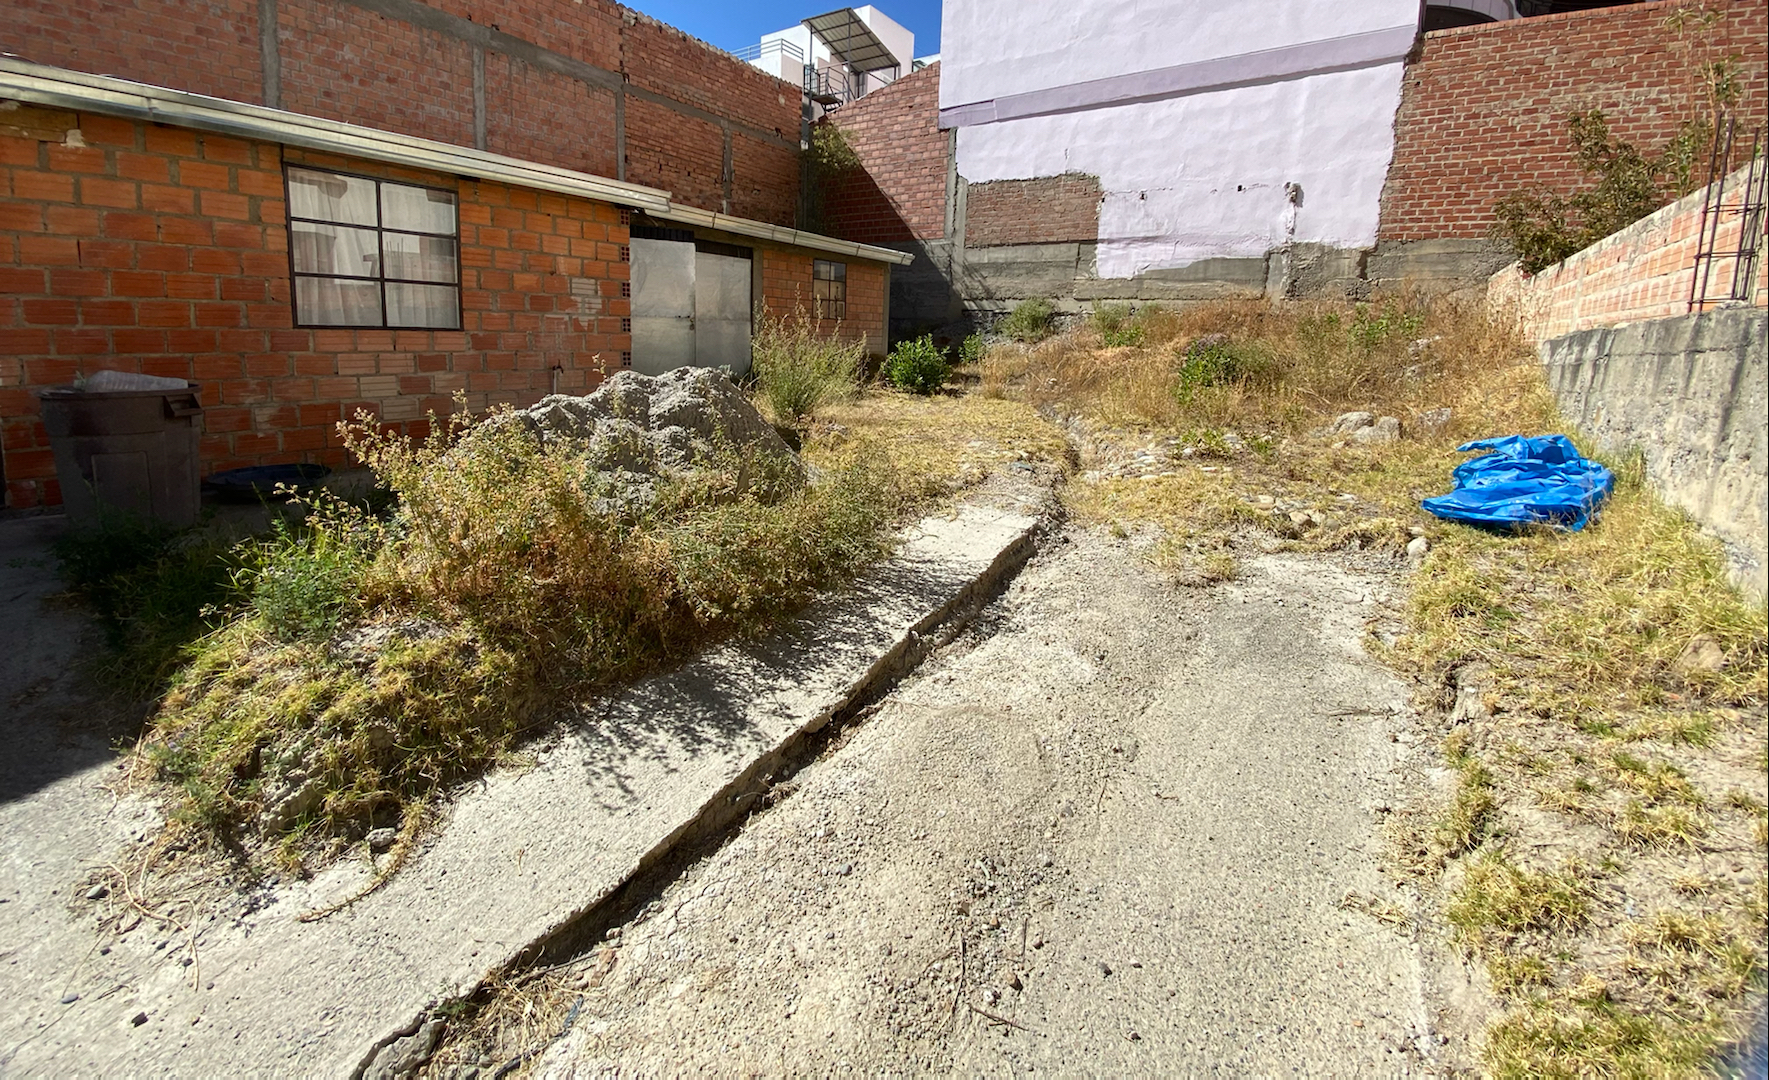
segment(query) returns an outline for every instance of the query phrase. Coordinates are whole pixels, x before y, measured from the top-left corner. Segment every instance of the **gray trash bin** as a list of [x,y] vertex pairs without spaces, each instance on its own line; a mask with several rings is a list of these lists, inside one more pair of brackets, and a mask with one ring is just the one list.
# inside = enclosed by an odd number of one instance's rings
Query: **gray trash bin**
[[105,514],[120,512],[181,528],[196,524],[200,503],[199,446],[202,410],[198,384],[102,371],[85,385],[50,388],[40,393],[42,416],[50,440],[66,513],[74,523],[92,524]]

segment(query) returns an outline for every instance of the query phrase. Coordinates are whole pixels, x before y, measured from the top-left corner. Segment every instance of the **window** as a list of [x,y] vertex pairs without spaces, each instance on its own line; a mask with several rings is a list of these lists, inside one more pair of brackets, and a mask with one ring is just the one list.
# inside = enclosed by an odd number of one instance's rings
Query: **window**
[[845,319],[846,290],[846,273],[847,267],[845,263],[814,259],[814,299],[817,318],[840,320]]
[[286,171],[295,321],[298,326],[457,329],[461,326],[456,196],[454,192],[291,166]]

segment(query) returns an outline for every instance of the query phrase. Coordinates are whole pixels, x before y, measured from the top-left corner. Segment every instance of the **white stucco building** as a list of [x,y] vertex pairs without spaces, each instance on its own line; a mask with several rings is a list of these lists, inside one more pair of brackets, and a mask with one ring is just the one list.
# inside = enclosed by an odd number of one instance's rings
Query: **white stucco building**
[[1418,0],[1195,0],[1182,4],[1144,0],[952,0],[944,7],[940,125],[957,130],[957,172],[972,184],[1079,173],[1097,177],[1101,188],[1096,271],[1101,278],[1125,278],[1214,258],[1259,258],[1290,243],[1354,249],[1373,245],[1404,61],[1420,29]]
[[808,18],[797,25],[763,35],[757,45],[739,52],[738,56],[782,79],[805,86],[820,105],[836,106],[888,85],[909,72],[914,54],[914,34],[872,5],[853,8],[840,8]]

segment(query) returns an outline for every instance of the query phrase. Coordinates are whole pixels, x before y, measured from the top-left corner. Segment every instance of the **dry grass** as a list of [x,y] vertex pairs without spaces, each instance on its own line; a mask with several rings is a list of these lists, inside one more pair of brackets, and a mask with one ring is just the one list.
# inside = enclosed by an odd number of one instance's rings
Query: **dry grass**
[[[1420,681],[1422,707],[1448,710],[1458,671],[1480,670],[1487,717],[1471,720],[1444,748],[1456,780],[1451,796],[1406,843],[1400,862],[1430,883],[1450,867],[1463,884],[1443,899],[1443,918],[1480,955],[1503,1007],[1489,1031],[1482,1064],[1496,1075],[1691,1075],[1730,1031],[1744,993],[1762,984],[1769,773],[1765,614],[1731,589],[1718,546],[1647,488],[1639,459],[1608,461],[1620,480],[1614,497],[1585,532],[1501,535],[1435,522],[1417,501],[1447,489],[1460,441],[1497,434],[1566,431],[1529,350],[1477,310],[1402,300],[1365,309],[1227,304],[1137,315],[1138,335],[1113,322],[1114,348],[1092,324],[1033,345],[992,345],[980,368],[982,393],[1035,404],[1063,416],[1084,441],[1081,480],[1065,496],[1076,516],[1130,537],[1156,532],[1148,556],[1189,584],[1211,581],[1204,562],[1278,550],[1398,549],[1414,534],[1426,535],[1432,551],[1413,575],[1407,632],[1379,655]],[[1310,433],[1336,414],[1355,409],[1401,418],[1407,436],[1388,446],[1343,445]],[[1575,860],[1577,869],[1518,869],[1506,853],[1547,848]],[[1707,638],[1726,658],[1717,670],[1678,666],[1690,642]],[[1676,924],[1688,946],[1669,946],[1664,919],[1634,912],[1668,912],[1697,921]],[[1697,989],[1675,1000],[1662,992],[1671,976]],[[1115,473],[1138,447],[1140,477]],[[1421,423],[1442,408],[1452,412],[1440,427]],[[1679,907],[1700,900],[1699,917]]]

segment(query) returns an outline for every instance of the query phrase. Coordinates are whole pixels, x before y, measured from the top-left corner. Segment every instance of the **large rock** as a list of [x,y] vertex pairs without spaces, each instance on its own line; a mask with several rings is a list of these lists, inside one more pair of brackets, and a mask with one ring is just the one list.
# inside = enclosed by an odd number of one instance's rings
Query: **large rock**
[[710,469],[731,471],[734,481],[729,494],[774,498],[804,481],[803,467],[786,443],[727,376],[713,369],[681,368],[656,377],[630,371],[619,372],[588,396],[551,395],[532,407],[493,417],[475,431],[492,431],[511,424],[523,425],[547,444],[564,443],[578,448],[607,484],[606,502],[629,510],[646,505],[655,498],[658,481]]

